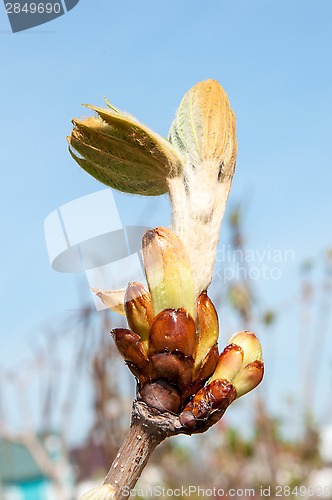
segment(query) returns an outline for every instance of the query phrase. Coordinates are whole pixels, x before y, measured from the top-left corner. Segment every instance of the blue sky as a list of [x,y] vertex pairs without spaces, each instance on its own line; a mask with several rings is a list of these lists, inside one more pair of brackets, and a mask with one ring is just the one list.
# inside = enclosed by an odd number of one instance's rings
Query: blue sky
[[[19,362],[27,353],[27,333],[41,322],[79,307],[78,281],[73,275],[57,273],[50,267],[44,238],[43,223],[48,214],[65,203],[104,188],[99,183],[80,170],[68,154],[65,138],[71,131],[71,118],[88,114],[80,103],[102,105],[104,95],[118,108],[126,110],[160,133],[166,135],[182,96],[194,83],[211,77],[217,79],[227,91],[237,116],[239,148],[238,164],[230,199],[230,205],[244,198],[249,200],[245,223],[249,247],[261,251],[268,247],[294,250],[295,260],[283,266],[282,277],[279,281],[268,280],[258,284],[267,304],[278,304],[296,294],[298,269],[302,261],[308,257],[316,258],[331,245],[332,181],[331,158],[332,72],[330,62],[332,58],[331,24],[332,6],[330,0],[311,1],[215,0],[204,3],[186,0],[162,2],[122,2],[81,0],[72,11],[50,23],[22,33],[11,34],[4,7],[0,4],[1,124],[1,166],[2,180],[0,184],[1,214],[1,314],[0,363],[8,366]],[[297,319],[279,322],[276,333],[278,346],[288,345],[285,356],[279,355],[280,379],[285,387],[292,374],[292,353],[297,345],[291,334]],[[131,220],[138,201],[120,193],[116,198],[126,224]],[[170,223],[167,201],[162,200],[159,211],[146,223],[157,225]],[[330,341],[323,360],[327,364],[332,355]]]

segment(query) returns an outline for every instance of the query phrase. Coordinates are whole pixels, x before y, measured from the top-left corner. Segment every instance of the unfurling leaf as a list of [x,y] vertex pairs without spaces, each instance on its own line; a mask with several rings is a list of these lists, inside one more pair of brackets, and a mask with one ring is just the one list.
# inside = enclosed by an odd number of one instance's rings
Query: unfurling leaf
[[169,142],[142,124],[129,114],[118,111],[111,107],[105,109],[88,105],[86,106],[97,113],[99,117],[92,117],[80,120],[74,118],[72,135],[68,138],[71,155],[80,166],[91,175],[101,182],[120,191],[145,195],[159,195],[168,191],[167,179],[178,175],[182,168],[181,156]]
[[188,252],[193,271],[193,277],[196,297],[209,286],[212,279],[220,228],[235,168],[237,148],[235,116],[230,107],[227,95],[219,83],[211,79],[197,84],[186,93],[178,109],[176,116],[169,133],[169,140],[180,153],[183,160],[183,169],[181,175],[168,181],[173,211],[172,229],[182,240]]
[[235,126],[235,115],[231,109],[227,95],[219,83],[212,79],[194,85],[185,95],[179,107],[174,121],[171,127],[169,135],[170,141],[184,156],[188,156],[195,165],[208,161],[221,165],[220,174],[221,178],[233,176],[237,149]]

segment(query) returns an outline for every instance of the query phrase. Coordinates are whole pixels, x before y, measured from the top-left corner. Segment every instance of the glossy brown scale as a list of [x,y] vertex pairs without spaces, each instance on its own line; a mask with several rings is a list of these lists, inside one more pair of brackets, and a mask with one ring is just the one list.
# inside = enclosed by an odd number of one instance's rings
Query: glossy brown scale
[[229,405],[233,402],[236,397],[236,391],[232,384],[225,380],[215,380],[197,392],[183,410],[180,415],[180,421],[183,426],[192,431],[211,426],[214,423],[219,420]]
[[165,352],[161,353],[156,353],[151,355],[150,357],[152,368],[153,377],[166,379],[168,382],[178,386],[183,390],[191,382],[192,378],[194,362],[193,358],[186,356],[180,352]]
[[161,414],[167,411],[173,413],[177,413],[180,409],[181,401],[180,394],[177,388],[171,384],[167,383],[164,379],[161,379],[145,384],[141,391],[141,400],[145,402],[148,406],[157,409]]
[[147,367],[148,363],[148,357],[146,353],[143,345],[138,335],[130,330],[121,328],[118,328],[111,331],[112,336],[120,353],[126,362],[129,362],[136,366],[142,370]]
[[[179,421],[187,433],[204,431],[220,419],[231,402],[259,383],[263,375],[263,362],[257,359],[245,366],[244,351],[240,345],[231,342],[219,356],[217,341],[219,332],[218,319],[214,306],[205,292],[200,295],[196,302],[197,317],[195,322],[190,314],[182,308],[176,309],[169,308],[163,310],[153,317],[151,297],[148,291],[139,283],[131,283],[127,288],[125,306],[129,325],[136,331],[125,329],[116,329],[111,332],[119,350],[138,383],[138,399],[160,413],[170,412],[179,415]],[[249,346],[259,358],[259,351],[256,337],[250,332],[240,332],[233,338],[245,346],[250,342]],[[246,347],[247,359],[250,360],[251,350]]]
[[198,372],[194,377],[190,384],[186,387],[182,394],[182,403],[185,404],[191,396],[197,392],[202,388],[213,373],[218,362],[219,357],[218,347],[216,343],[213,347],[211,347],[208,353],[205,357],[202,363]]
[[196,332],[194,320],[192,318],[184,309],[165,309],[156,316],[151,326],[150,335],[150,352],[162,352],[166,351],[173,352],[178,351],[189,357],[194,355],[196,344]]
[[149,367],[150,369],[149,363],[143,370],[139,368],[130,362],[126,361],[126,364],[130,370],[133,375],[135,376],[138,387],[141,387],[150,380],[150,372]]

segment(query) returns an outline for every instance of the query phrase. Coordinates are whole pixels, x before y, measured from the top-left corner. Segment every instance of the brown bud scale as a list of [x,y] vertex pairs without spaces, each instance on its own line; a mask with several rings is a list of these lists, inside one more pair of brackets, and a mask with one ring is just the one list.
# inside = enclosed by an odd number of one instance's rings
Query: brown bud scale
[[213,345],[215,346],[212,346],[203,360],[199,371],[196,377],[199,380],[207,380],[213,373],[214,372],[218,362],[219,358],[219,353],[217,344]]
[[118,328],[111,331],[111,335],[112,335],[118,349],[125,361],[131,363],[136,366],[141,370],[147,369],[148,362],[148,358],[143,345],[140,341],[140,337],[135,333],[127,329]]
[[213,373],[216,367],[219,357],[218,347],[216,343],[213,347],[211,347],[208,353],[205,357],[198,372],[191,383],[186,387],[182,395],[182,403],[185,403],[192,395],[196,393],[202,388]]
[[168,411],[175,413],[179,412],[180,406],[180,395],[177,389],[173,385],[169,384],[164,380],[161,379],[156,381],[147,383],[143,387],[141,391],[140,397],[148,406],[156,409],[162,413]]
[[152,374],[154,378],[162,378],[167,380],[168,382],[176,385],[183,389],[191,382],[193,370],[194,362],[193,358],[186,356],[182,353],[178,352],[173,353],[167,352],[162,353],[157,353],[150,356],[152,368]]
[[151,326],[150,335],[150,350],[153,352],[162,352],[166,351],[173,352],[177,351],[182,353],[186,356],[193,356],[195,350],[196,340],[196,333],[194,319],[183,309],[165,309],[156,316]]
[[231,384],[226,380],[215,380],[197,392],[191,400],[186,406],[180,415],[180,421],[183,426],[193,431],[196,429],[207,426],[208,427],[219,420],[229,405],[233,402],[236,397],[236,392],[232,384]]

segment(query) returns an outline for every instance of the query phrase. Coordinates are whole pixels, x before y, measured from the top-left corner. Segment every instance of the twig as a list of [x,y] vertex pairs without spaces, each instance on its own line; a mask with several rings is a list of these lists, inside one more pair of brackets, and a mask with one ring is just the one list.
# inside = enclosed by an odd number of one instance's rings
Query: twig
[[180,433],[184,431],[178,416],[167,412],[161,415],[156,413],[144,403],[135,401],[133,404],[132,419],[131,426],[119,451],[105,479],[104,484],[109,484],[113,486],[114,490],[114,498],[120,500],[129,496],[129,492],[133,489],[156,446],[167,438]]

